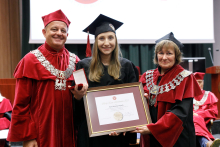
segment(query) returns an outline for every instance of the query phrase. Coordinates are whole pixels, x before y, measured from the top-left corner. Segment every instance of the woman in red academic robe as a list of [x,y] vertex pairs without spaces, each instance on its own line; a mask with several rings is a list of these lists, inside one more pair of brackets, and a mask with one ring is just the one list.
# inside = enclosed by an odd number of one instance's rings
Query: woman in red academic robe
[[[212,92],[203,90],[204,82],[204,77],[205,73],[197,72],[193,74],[194,75],[199,85],[202,90],[202,94],[195,98],[193,102],[193,107],[194,105],[193,112],[193,119],[195,128],[196,138],[198,141],[201,147],[205,146],[209,146],[212,144],[219,144],[220,146],[220,140],[218,140],[218,139],[213,142],[214,138],[210,132],[208,130],[206,126],[210,121],[211,119],[215,120],[217,118],[218,112],[217,105],[218,99]],[[195,100],[197,99],[201,99],[199,101]]]
[[174,36],[172,32],[165,36],[160,39],[156,41],[154,63],[158,64],[158,68],[145,72],[140,79],[143,85],[145,93],[145,97],[148,97],[149,108],[152,120],[152,123],[142,127],[138,127],[134,132],[142,133],[140,143],[141,147],[174,147],[195,147],[196,142],[195,131],[193,121],[193,97],[202,94],[198,84],[196,80],[191,72],[183,69],[179,64],[181,62],[181,58],[182,54],[180,50],[183,46]]

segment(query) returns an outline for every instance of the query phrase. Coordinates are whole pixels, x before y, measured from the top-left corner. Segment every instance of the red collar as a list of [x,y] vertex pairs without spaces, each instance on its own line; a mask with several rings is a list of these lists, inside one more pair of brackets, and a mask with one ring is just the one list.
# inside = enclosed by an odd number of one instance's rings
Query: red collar
[[153,80],[154,84],[158,85],[157,84],[156,82],[158,81],[158,79],[160,76],[164,78],[162,79],[161,80],[158,86],[163,85],[173,80],[173,78],[175,78],[178,74],[184,70],[180,65],[174,65],[174,66],[165,72],[164,74],[160,74],[159,68],[161,67],[157,66],[159,67],[155,69],[153,73]]
[[59,53],[57,54],[63,53],[65,47],[63,45],[63,48],[58,51],[58,52],[47,44],[46,40],[44,46],[43,44],[44,48],[46,48],[50,53],[55,54],[56,54]]

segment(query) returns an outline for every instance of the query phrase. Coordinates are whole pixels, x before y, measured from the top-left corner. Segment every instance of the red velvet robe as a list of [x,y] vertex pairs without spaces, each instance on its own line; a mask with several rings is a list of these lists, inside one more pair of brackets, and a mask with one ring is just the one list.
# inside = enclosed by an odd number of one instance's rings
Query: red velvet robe
[[[0,101],[0,130],[8,129],[10,124],[10,122],[5,116],[4,118],[4,113],[7,112],[12,111],[12,107],[10,101],[8,99],[4,98],[3,99],[1,103]],[[5,145],[5,139],[0,139],[0,147],[4,147]]]
[[[9,134],[7,140],[12,142],[23,141],[34,139],[36,139],[39,147],[71,147],[75,146],[73,120],[72,94],[71,93],[67,86],[66,89],[67,90],[55,90],[55,82],[56,76],[52,75],[39,61],[33,53],[28,53],[19,63],[15,69],[14,76],[17,80],[16,81],[15,98],[12,115],[11,125],[9,130]],[[69,64],[69,53],[65,47],[64,47],[58,52],[53,49],[46,43],[38,48],[44,56],[55,68],[63,71],[66,70]],[[73,74],[66,80],[66,85],[71,85],[73,78]],[[76,60],[75,64],[80,60],[76,55]]]
[[[166,147],[173,147],[176,143],[185,128],[187,133],[194,131],[192,111],[192,97],[196,96],[201,94],[201,90],[196,80],[192,74],[188,75],[190,76],[185,77],[183,81],[174,89],[157,95],[156,100],[154,107],[158,108],[157,118],[157,122],[149,124],[147,126],[156,140],[158,141],[161,146]],[[180,72],[184,70],[180,65],[175,65],[168,71],[165,74],[161,75],[158,69],[153,70],[153,82],[156,86],[158,79],[160,76],[162,77],[158,86],[164,85],[168,83],[174,79]],[[150,146],[149,135],[142,135],[140,145],[141,147],[145,147]],[[146,85],[146,71],[141,77],[139,81],[142,82],[144,89],[145,93],[150,93]],[[190,137],[186,146],[192,146],[196,143],[191,144]],[[191,99],[191,103],[185,102],[184,98],[185,99]],[[188,129],[183,127],[187,125],[191,125]],[[182,104],[184,100],[186,109]],[[195,138],[192,140],[195,143]],[[195,132],[194,135],[195,137]]]
[[[198,114],[198,116],[194,115],[193,118],[195,128],[196,136],[203,136],[207,138],[209,141],[210,139],[214,140],[214,138],[210,132],[208,130],[206,126],[212,118],[214,121],[217,117],[218,113],[217,105],[218,99],[212,92],[208,92],[208,95],[206,100],[205,101],[202,99],[205,93],[205,90],[202,90],[203,94],[197,97],[194,98],[199,99],[201,99],[200,102],[203,101],[197,110],[193,110],[193,112]],[[194,107],[195,109],[195,105],[194,103]]]

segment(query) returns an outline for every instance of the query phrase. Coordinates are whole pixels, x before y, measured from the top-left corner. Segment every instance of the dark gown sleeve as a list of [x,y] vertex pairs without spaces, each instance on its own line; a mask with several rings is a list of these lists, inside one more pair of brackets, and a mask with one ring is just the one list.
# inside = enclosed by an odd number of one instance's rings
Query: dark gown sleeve
[[127,83],[138,82],[139,80],[139,73],[137,69],[134,64],[130,61],[126,59],[122,58],[121,61],[121,67],[122,65],[121,71],[122,77],[125,76],[123,79],[123,83]]
[[155,123],[154,123],[147,125],[152,134],[162,146],[171,147],[173,147],[177,140],[180,136],[180,134],[186,137],[187,137],[187,131],[186,133],[182,132],[185,126],[187,126],[187,119],[192,119],[192,112],[193,98],[186,98],[188,99],[184,99],[181,101],[176,101],[176,103],[172,104],[171,108]]
[[[81,121],[83,121],[86,116],[85,115],[84,105],[83,98],[81,100],[77,100],[74,98],[74,94],[73,97],[73,101],[74,105],[73,103],[74,108],[73,106],[74,110],[74,119],[75,117],[74,122],[76,130],[78,130],[79,124],[80,126]],[[83,68],[82,65],[81,61],[77,63],[76,66],[76,70],[78,70],[82,68]],[[73,81],[71,86],[75,86],[75,82]],[[88,69],[84,69],[86,73],[86,71]]]

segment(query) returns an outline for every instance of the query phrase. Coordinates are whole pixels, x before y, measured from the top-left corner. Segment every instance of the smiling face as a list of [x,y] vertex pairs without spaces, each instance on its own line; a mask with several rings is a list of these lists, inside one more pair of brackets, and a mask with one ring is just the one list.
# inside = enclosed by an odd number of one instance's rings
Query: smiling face
[[102,33],[97,36],[98,40],[98,48],[100,52],[100,55],[103,56],[111,56],[112,53],[115,48],[116,44],[116,40],[115,33],[111,32],[104,32],[106,33]]
[[171,68],[175,63],[175,51],[173,46],[168,46],[170,47],[163,47],[162,50],[157,53],[158,63],[161,68],[161,74],[162,74]]
[[53,21],[49,23],[45,28],[45,29],[42,30],[43,34],[46,39],[47,44],[54,49],[58,51],[63,48],[64,45],[66,41],[68,35],[67,30],[68,29],[66,24],[64,22],[60,21]]

